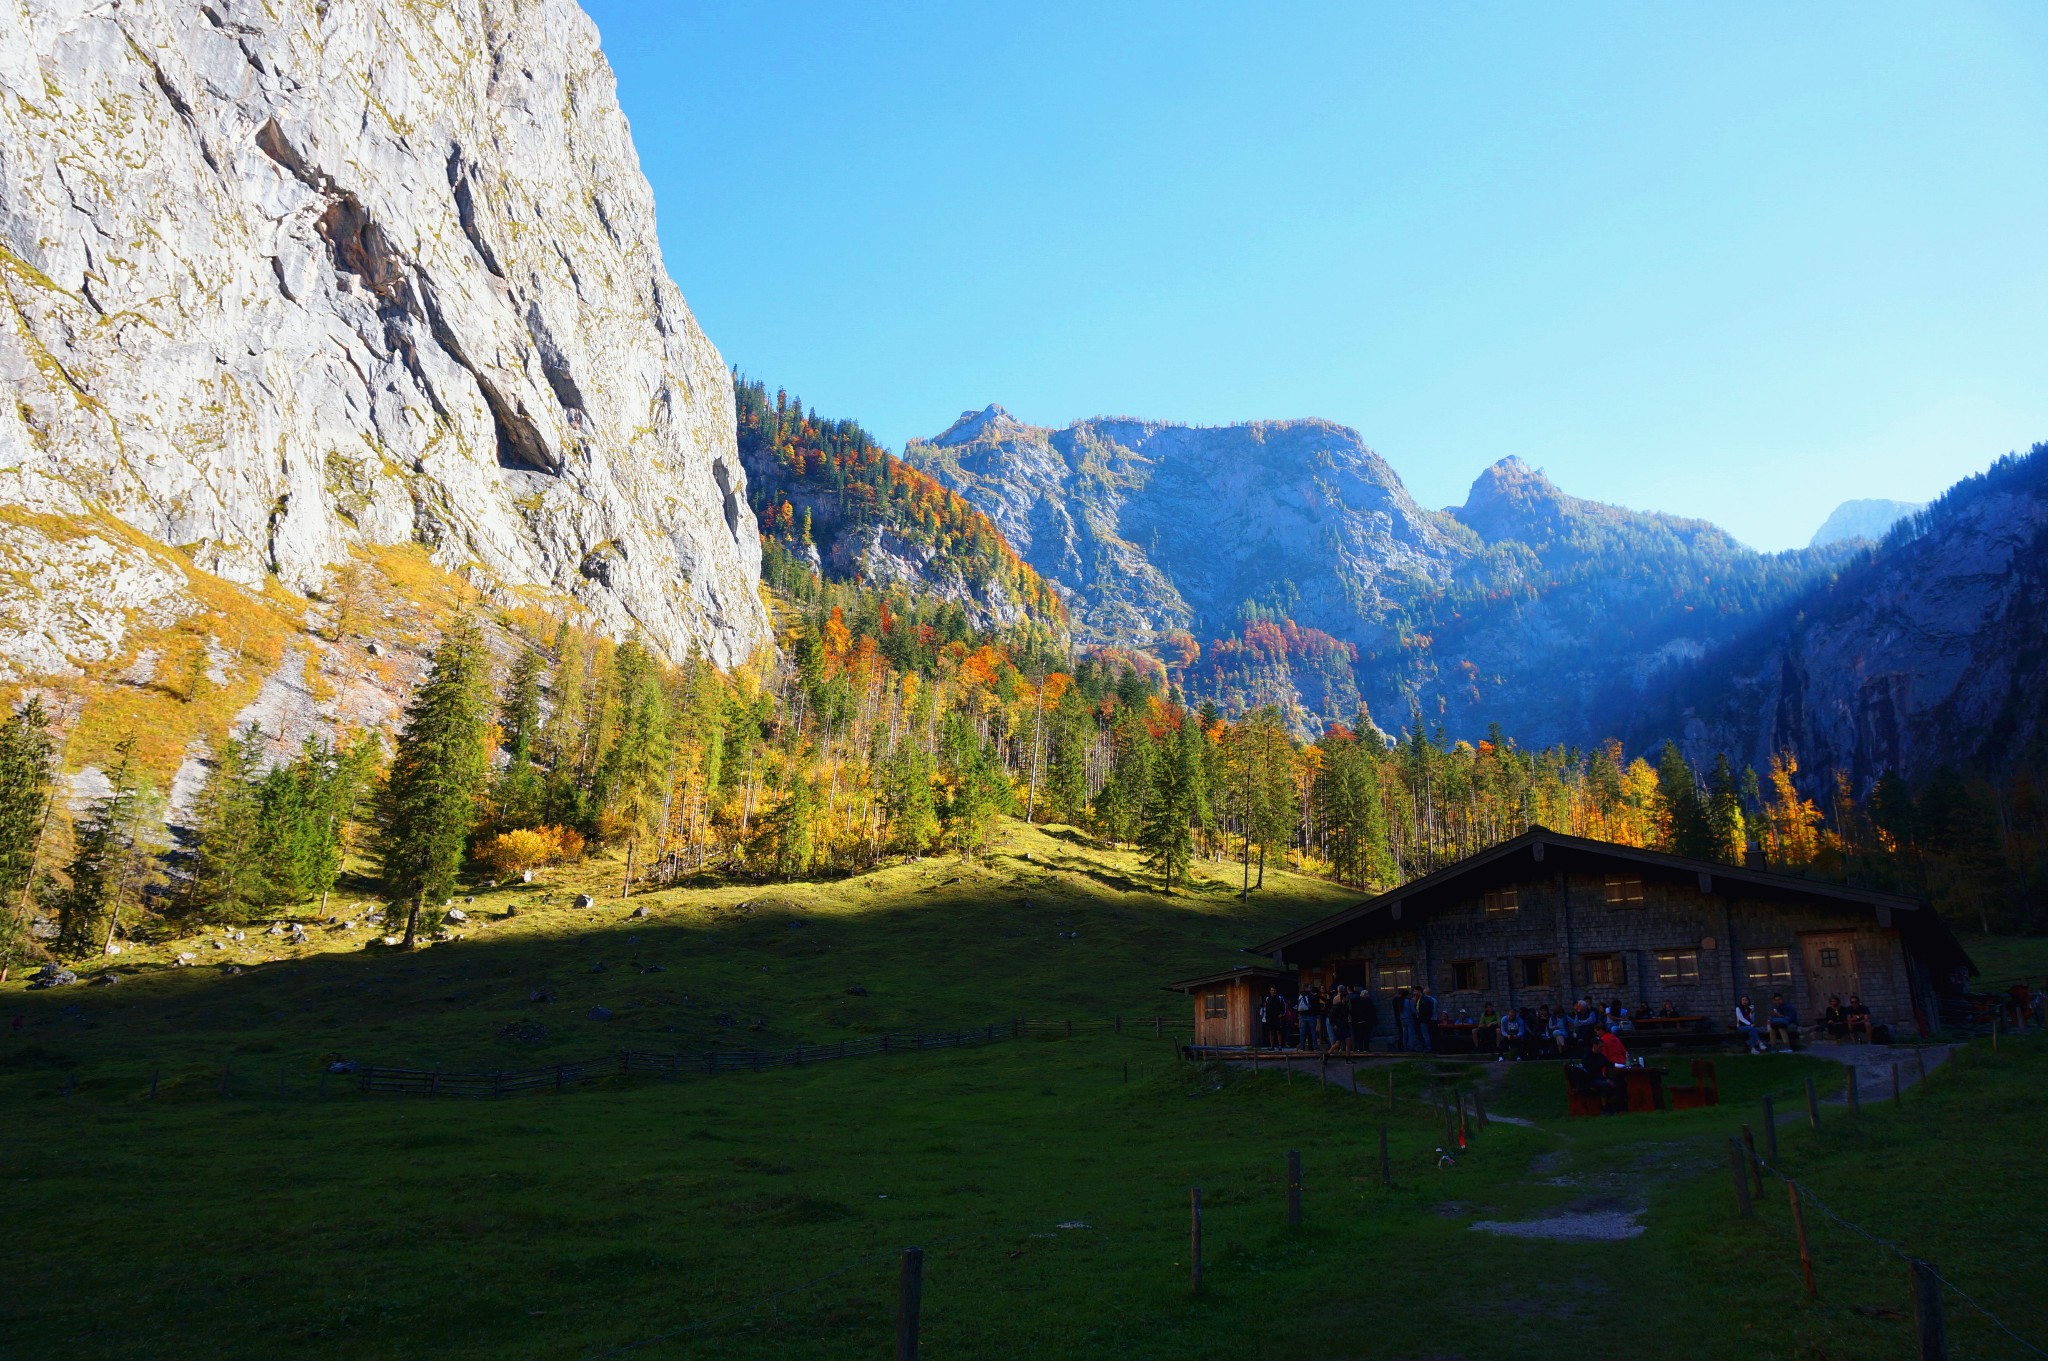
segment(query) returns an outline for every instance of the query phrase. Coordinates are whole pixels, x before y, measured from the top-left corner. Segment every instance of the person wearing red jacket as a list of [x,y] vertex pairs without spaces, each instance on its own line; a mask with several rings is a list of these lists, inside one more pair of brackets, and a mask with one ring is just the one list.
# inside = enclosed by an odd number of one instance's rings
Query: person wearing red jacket
[[1601,1025],[1595,1044],[1595,1051],[1608,1063],[1616,1068],[1625,1068],[1628,1063],[1628,1052],[1617,1034],[1607,1026]]

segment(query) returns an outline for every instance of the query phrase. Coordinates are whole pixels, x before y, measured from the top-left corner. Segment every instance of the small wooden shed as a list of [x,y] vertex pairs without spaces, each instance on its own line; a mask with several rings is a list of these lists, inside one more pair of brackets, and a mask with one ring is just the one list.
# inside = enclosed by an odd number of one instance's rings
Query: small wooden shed
[[1187,993],[1194,998],[1195,1046],[1248,1047],[1259,1044],[1258,1002],[1270,987],[1292,987],[1295,972],[1257,965],[1240,965],[1233,969],[1167,985],[1170,989]]

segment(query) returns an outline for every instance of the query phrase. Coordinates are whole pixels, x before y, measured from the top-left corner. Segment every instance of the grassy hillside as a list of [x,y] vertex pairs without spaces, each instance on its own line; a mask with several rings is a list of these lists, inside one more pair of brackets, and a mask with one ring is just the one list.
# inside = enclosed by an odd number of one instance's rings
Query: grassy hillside
[[[616,1084],[491,1102],[369,1097],[317,1080],[318,1056],[494,1066],[613,1048],[784,1043],[1013,1016],[1104,1016],[1186,1008],[1161,982],[1239,958],[1237,946],[1347,900],[1324,884],[1269,873],[1267,894],[1241,906],[1217,878],[1169,901],[1144,891],[1130,857],[1011,823],[986,861],[926,860],[835,883],[687,888],[647,895],[645,920],[611,898],[578,913],[565,895],[616,892],[615,866],[596,861],[546,884],[479,893],[466,938],[412,954],[363,948],[364,931],[319,930],[302,951],[257,933],[184,969],[161,966],[174,947],[113,960],[119,985],[0,994],[22,1027],[0,1031],[0,1183],[14,1231],[0,1248],[0,1357],[857,1357],[888,1355],[899,1249],[926,1247],[925,1349],[933,1357],[1518,1357],[1605,1354],[1604,1337],[1702,1359],[1908,1356],[1904,1267],[1809,1207],[1822,1298],[1803,1303],[1781,1189],[1747,1222],[1732,1216],[1725,1140],[1770,1091],[1788,1113],[1805,1076],[1835,1087],[1839,1069],[1803,1056],[1722,1059],[1723,1107],[1598,1121],[1566,1120],[1554,1065],[1376,1063],[1359,1097],[1306,1079],[1190,1068],[1148,1034],[1094,1034],[687,1081]],[[1844,1216],[1924,1254],[2030,1339],[2048,1331],[2038,1277],[2043,1042],[2007,1036],[1996,1055],[1980,1044],[1893,1108],[1829,1109],[1818,1138],[1782,1119],[1783,1165]],[[1423,1095],[1445,1081],[1483,1092],[1498,1122],[1450,1167],[1437,1166],[1443,1123]],[[1641,1237],[1563,1243],[1475,1230],[1567,1213],[1635,1217]],[[1951,1298],[1954,1355],[2022,1355]],[[1187,1197],[1205,1191],[1208,1291],[1187,1294]],[[1289,1148],[1303,1154],[1305,1226],[1285,1227],[1282,1169]],[[1388,1124],[1394,1188],[1379,1186],[1376,1140]]]

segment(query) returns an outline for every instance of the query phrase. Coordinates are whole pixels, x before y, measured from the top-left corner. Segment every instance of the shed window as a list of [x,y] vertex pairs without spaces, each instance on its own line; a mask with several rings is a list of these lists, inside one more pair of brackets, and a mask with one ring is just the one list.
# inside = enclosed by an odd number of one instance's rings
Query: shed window
[[1453,991],[1482,991],[1486,985],[1486,969],[1483,961],[1473,960],[1453,961],[1451,966]]
[[1379,985],[1382,990],[1391,990],[1413,987],[1413,970],[1410,965],[1383,966],[1379,971]]
[[1588,973],[1588,981],[1592,986],[1606,988],[1618,988],[1624,986],[1626,981],[1623,958],[1620,954],[1609,953],[1585,956]]
[[1658,981],[1665,984],[1697,983],[1700,979],[1698,953],[1694,950],[1658,951],[1655,956]]
[[1640,877],[1622,876],[1607,876],[1605,883],[1605,898],[1607,905],[1615,907],[1640,906],[1644,900],[1643,882]]
[[1518,889],[1513,886],[1485,891],[1482,900],[1484,912],[1488,915],[1510,915],[1516,913],[1519,907]]
[[1205,994],[1203,1001],[1203,1018],[1209,1020],[1225,1019],[1228,1015],[1228,997],[1225,991],[1216,991]]
[[1819,950],[1819,962],[1822,967],[1831,969],[1840,967],[1841,961],[1839,948],[1834,946],[1822,946]]
[[1553,985],[1553,975],[1552,960],[1546,956],[1524,957],[1518,960],[1521,986],[1533,988],[1546,988]]
[[1744,951],[1744,965],[1746,974],[1754,981],[1775,983],[1790,982],[1792,976],[1789,949],[1764,949]]

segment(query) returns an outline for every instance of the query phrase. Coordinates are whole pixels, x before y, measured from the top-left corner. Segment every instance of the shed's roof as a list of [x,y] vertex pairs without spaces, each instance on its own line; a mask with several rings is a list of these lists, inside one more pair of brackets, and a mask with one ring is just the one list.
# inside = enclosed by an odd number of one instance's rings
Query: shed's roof
[[1252,978],[1271,980],[1275,982],[1284,981],[1291,976],[1284,971],[1268,965],[1238,965],[1233,968],[1166,985],[1168,990],[1185,992],[1237,979]]

